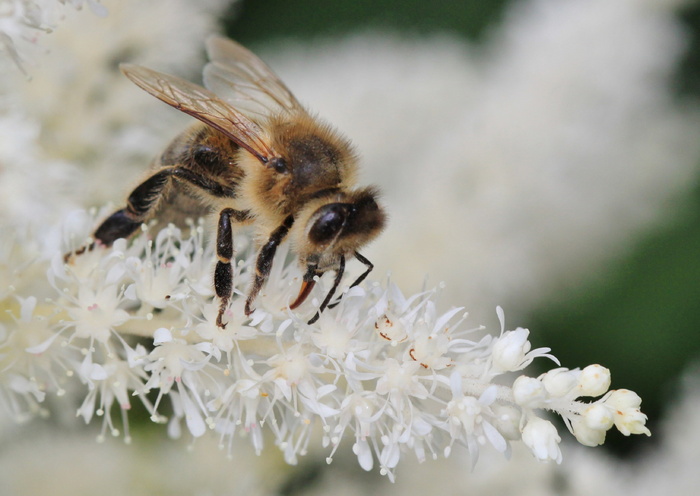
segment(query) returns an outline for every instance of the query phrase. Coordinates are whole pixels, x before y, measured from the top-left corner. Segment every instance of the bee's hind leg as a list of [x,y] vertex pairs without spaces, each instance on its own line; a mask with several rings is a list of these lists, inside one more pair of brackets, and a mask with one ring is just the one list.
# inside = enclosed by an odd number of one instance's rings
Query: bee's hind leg
[[73,255],[78,255],[91,250],[98,244],[110,247],[118,238],[126,238],[132,235],[150,215],[154,211],[162,197],[163,190],[167,185],[172,174],[167,168],[150,176],[132,191],[128,198],[126,207],[115,212],[102,222],[93,235],[93,242],[65,255],[63,260],[68,263]]
[[98,243],[109,247],[116,239],[128,237],[136,231],[142,223],[140,220],[136,221],[128,214],[127,209],[122,209],[115,212],[106,219],[102,223],[93,234],[94,241],[64,255],[64,262],[68,263],[74,255],[80,255],[87,251],[93,250]]
[[[173,179],[185,182],[218,198],[233,197],[233,191],[201,175],[182,167],[174,166],[167,166],[152,174],[134,189],[128,197],[126,207],[115,212],[98,227],[93,236],[94,242],[64,256],[64,260],[68,262],[74,254],[77,255],[93,249],[98,243],[107,246],[111,246],[113,242],[120,238],[126,238],[132,235],[140,226],[144,222],[152,218],[172,183]],[[242,219],[247,218],[248,212],[231,211],[236,219]]]

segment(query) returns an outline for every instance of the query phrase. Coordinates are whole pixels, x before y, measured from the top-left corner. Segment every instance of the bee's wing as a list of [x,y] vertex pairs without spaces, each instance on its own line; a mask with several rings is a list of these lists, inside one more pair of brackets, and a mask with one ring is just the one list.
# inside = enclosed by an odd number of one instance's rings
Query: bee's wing
[[208,38],[206,45],[210,62],[205,66],[203,74],[205,86],[232,105],[245,113],[262,116],[288,111],[304,111],[302,106],[282,81],[263,61],[247,49],[235,42],[226,38],[214,35]]
[[129,64],[120,64],[121,70],[131,81],[152,95],[179,110],[192,116],[224,133],[235,142],[258,158],[263,164],[277,155],[267,144],[264,139],[264,133],[259,125],[208,90],[200,86],[178,77],[162,73],[140,66]]

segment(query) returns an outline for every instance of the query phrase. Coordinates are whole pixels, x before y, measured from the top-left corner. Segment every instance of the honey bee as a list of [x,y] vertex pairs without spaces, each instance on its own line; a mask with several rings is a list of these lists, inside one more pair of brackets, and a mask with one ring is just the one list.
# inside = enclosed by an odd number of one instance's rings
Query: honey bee
[[225,37],[211,36],[205,46],[210,60],[203,70],[205,88],[175,76],[130,64],[121,64],[120,69],[136,85],[162,101],[200,121],[176,138],[154,162],[151,174],[129,194],[125,207],[113,213],[94,232],[93,243],[77,250],[76,255],[99,245],[110,246],[116,239],[130,237],[143,223],[155,218],[180,218],[218,212],[216,235],[216,264],[213,277],[215,292],[220,301],[216,325],[225,328],[224,315],[233,296],[233,226],[252,225],[257,253],[254,277],[246,298],[245,313],[251,315],[256,297],[268,278],[278,245],[288,239],[304,273],[299,294],[289,306],[293,310],[305,301],[319,277],[328,271],[336,271],[334,282],[309,324],[315,322],[323,310],[338,303],[331,303],[345,270],[346,259],[354,257],[367,268],[350,286],[356,286],[366,278],[374,265],[357,251],[380,233],[386,223],[386,214],[377,201],[378,192],[375,187],[356,188],[357,158],[348,140],[328,125],[310,114],[271,69],[249,50]]

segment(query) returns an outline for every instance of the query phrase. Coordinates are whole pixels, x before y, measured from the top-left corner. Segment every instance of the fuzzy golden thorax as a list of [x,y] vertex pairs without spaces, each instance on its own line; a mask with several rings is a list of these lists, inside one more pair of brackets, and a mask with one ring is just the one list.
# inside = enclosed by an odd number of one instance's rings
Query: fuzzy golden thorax
[[249,201],[251,210],[259,217],[279,221],[303,208],[305,203],[327,192],[345,189],[354,185],[356,173],[356,158],[349,141],[330,127],[305,113],[285,113],[270,118],[264,127],[270,147],[280,159],[263,164],[245,152],[241,152],[240,162],[247,175],[244,188],[244,194]]

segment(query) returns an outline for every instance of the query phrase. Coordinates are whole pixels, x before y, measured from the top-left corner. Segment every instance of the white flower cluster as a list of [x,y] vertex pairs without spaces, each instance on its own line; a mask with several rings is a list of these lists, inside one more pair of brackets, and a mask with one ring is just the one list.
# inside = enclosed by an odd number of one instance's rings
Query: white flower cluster
[[[50,260],[25,263],[12,247],[25,245],[27,240],[5,237],[0,268],[14,280],[24,281],[24,287],[11,285],[0,303],[7,311],[0,326],[0,398],[18,420],[43,411],[42,404],[48,395],[82,398],[77,413],[88,423],[96,416],[102,418],[102,437],[108,434],[130,440],[127,414],[136,396],[156,423],[167,423],[170,436],[180,437],[184,425],[194,439],[213,431],[219,438],[221,447],[230,451],[235,436],[246,436],[260,454],[267,429],[290,464],[306,453],[313,433],[319,431],[330,462],[343,439],[350,438],[360,465],[368,471],[376,464],[391,480],[402,455],[411,451],[419,461],[449,455],[455,443],[466,446],[474,463],[482,446],[488,445],[507,455],[512,441],[522,441],[541,461],[561,461],[558,430],[538,412],[546,409],[562,416],[577,439],[586,445],[602,444],[606,431],[614,425],[624,434],[646,433],[639,397],[629,391],[609,391],[609,370],[595,364],[582,370],[554,369],[537,378],[522,375],[508,386],[510,373],[519,373],[538,356],[556,360],[545,347],[531,350],[527,329],[505,330],[503,313],[499,308],[500,334],[480,336],[483,329],[465,326],[466,313],[459,307],[440,314],[435,307],[436,289],[405,297],[394,284],[369,283],[346,291],[338,307],[325,311],[314,325],[305,324],[323,297],[324,277],[306,304],[293,312],[288,309],[303,276],[292,258],[281,250],[254,314],[244,317],[242,297],[234,298],[225,330],[215,326],[217,308],[210,287],[214,253],[204,240],[204,225],[191,223],[188,236],[172,225],[150,240],[145,233],[129,243],[119,239],[112,248],[89,251],[66,264],[58,249]],[[235,295],[245,294],[253,259],[245,235],[236,236],[240,260],[235,269]],[[74,238],[87,231],[95,218],[84,216],[69,221]],[[32,287],[50,289],[42,299],[31,294]],[[577,398],[602,396],[600,400],[586,404]],[[121,411],[121,431],[113,416]]]

